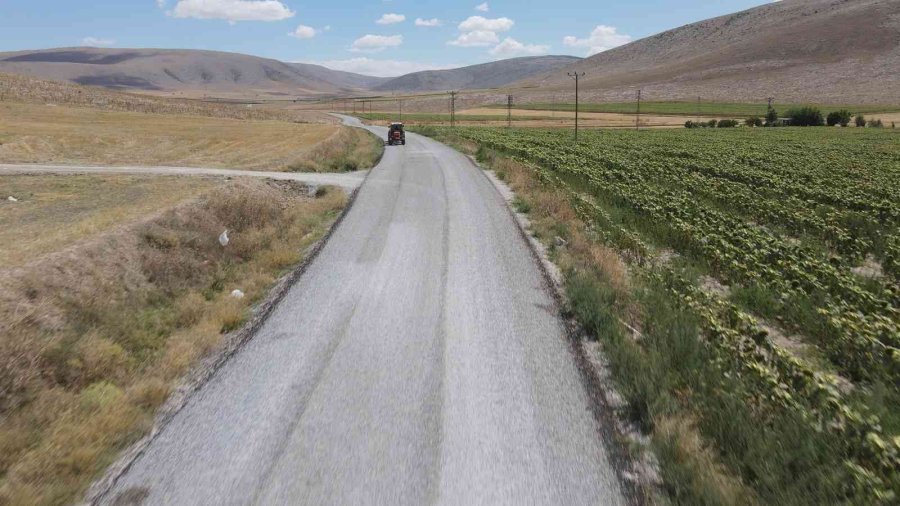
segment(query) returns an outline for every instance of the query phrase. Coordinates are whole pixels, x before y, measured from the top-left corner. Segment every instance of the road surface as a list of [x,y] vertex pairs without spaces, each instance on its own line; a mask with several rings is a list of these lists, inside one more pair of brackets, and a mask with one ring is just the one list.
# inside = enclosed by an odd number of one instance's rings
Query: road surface
[[[369,174],[355,204],[324,249],[254,337],[194,395],[101,501],[108,504],[141,498],[144,504],[452,504],[620,504],[624,500],[567,344],[554,301],[546,289],[537,264],[495,188],[464,156],[430,139],[408,133],[406,147],[387,147],[382,163]],[[385,128],[369,127],[381,137]]]
[[328,185],[339,186],[349,190],[355,190],[365,178],[367,171],[361,171],[341,173],[271,172],[227,169],[184,167],[151,167],[125,166],[121,167],[23,164],[0,164],[0,175],[45,173],[50,174],[139,174],[185,176],[195,176],[200,175],[209,176],[254,177],[296,181],[316,185]]

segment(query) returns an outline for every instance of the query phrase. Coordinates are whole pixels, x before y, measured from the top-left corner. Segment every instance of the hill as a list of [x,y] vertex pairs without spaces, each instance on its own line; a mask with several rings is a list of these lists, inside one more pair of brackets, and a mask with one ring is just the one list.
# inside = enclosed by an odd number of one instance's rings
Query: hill
[[330,69],[320,65],[300,63],[289,63],[287,64],[303,72],[319,76],[322,79],[340,88],[348,90],[368,90],[390,80],[390,78],[370,76],[349,72]]
[[580,61],[580,58],[569,56],[540,56],[514,58],[448,70],[421,71],[394,78],[373,87],[372,90],[379,91],[415,92],[440,91],[459,89],[482,89],[502,87],[519,80],[539,74],[559,69]]
[[[772,95],[780,102],[806,102],[872,104],[900,104],[900,2],[893,0],[785,0],[744,11],[676,28],[593,56],[573,65],[571,70],[585,71],[586,76],[582,82],[586,100],[599,101],[632,100],[638,87],[649,100],[695,100],[700,95],[704,100],[733,101],[761,101]],[[573,87],[565,74],[554,72],[521,81],[515,85],[525,88],[541,87],[526,93],[534,100],[552,100]]]
[[363,84],[375,82],[366,76],[334,71],[316,65],[288,64],[275,60],[240,54],[210,51],[188,50],[70,48],[0,53],[0,72],[22,74],[40,78],[115,89],[155,93],[175,92],[186,96],[210,93],[219,95],[255,93],[269,95],[297,95],[308,96],[339,93],[358,88]]

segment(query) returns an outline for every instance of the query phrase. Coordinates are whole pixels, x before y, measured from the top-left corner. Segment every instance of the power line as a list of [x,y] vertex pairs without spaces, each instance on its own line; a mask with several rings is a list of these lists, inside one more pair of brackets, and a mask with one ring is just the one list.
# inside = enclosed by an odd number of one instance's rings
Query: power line
[[575,141],[577,142],[578,138],[579,120],[579,82],[580,78],[585,76],[584,72],[579,73],[577,72],[571,72],[566,74],[575,80],[576,87],[575,92]]

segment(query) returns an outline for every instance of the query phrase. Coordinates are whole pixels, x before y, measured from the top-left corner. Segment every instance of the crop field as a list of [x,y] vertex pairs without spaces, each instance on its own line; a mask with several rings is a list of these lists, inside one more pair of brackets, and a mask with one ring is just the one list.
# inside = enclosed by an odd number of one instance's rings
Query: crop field
[[[450,142],[477,145],[481,158],[497,155],[527,168],[543,186],[563,195],[595,241],[618,252],[635,280],[652,287],[695,322],[710,376],[698,380],[699,371],[688,371],[673,389],[682,414],[698,419],[704,437],[713,442],[724,462],[763,499],[799,500],[805,478],[816,484],[818,499],[885,502],[900,491],[900,391],[900,135],[890,130],[828,129],[736,129],[732,131],[698,132],[685,130],[635,131],[586,131],[577,144],[568,130],[429,128],[422,132]],[[640,309],[617,315],[631,329],[648,327],[656,306],[644,304]],[[747,411],[747,425],[725,418],[724,407],[736,399]],[[569,294],[578,315],[578,272],[567,272]],[[647,379],[639,379],[632,398],[647,402]],[[652,338],[637,344],[650,354]],[[773,455],[794,448],[783,461]],[[767,471],[752,467],[755,457]],[[653,426],[652,415],[642,421]]]
[[[649,101],[641,102],[641,113],[648,114],[692,116],[727,116],[732,117],[765,116],[768,107],[768,103],[739,103],[701,102],[674,101],[664,102]],[[579,105],[579,110],[585,112],[632,114],[636,111],[637,102],[626,102],[622,103],[583,103]],[[821,105],[824,114],[837,110],[844,109],[863,114],[888,112],[896,112],[898,107],[874,106]],[[516,108],[531,111],[575,111],[575,103],[535,103],[516,105]],[[809,104],[775,104],[775,109],[783,111]]]

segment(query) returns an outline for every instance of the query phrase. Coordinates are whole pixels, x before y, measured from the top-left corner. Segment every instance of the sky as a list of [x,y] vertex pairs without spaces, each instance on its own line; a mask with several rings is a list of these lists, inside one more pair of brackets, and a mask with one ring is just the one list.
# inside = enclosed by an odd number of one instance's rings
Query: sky
[[557,54],[586,56],[685,24],[758,6],[771,0],[555,0],[549,1],[499,0],[482,3],[475,0],[95,0],[0,0],[0,51],[81,46],[130,48],[177,48],[214,50],[243,53],[293,62],[318,63],[335,69],[389,77],[419,70],[456,67],[518,56]]

